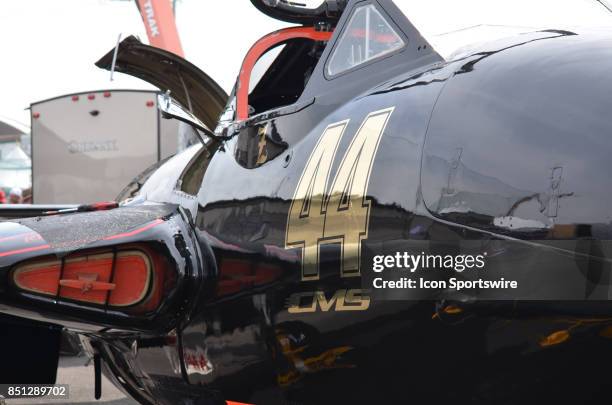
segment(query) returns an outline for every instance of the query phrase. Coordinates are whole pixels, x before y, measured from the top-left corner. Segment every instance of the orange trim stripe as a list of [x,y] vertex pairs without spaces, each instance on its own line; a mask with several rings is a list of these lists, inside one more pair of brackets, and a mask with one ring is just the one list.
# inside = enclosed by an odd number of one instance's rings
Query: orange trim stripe
[[128,232],[109,236],[103,239],[104,240],[112,240],[127,237],[136,235],[143,232],[164,222],[162,219],[158,219],[143,227],[135,229],[135,230]]
[[329,41],[334,32],[318,31],[313,27],[289,27],[271,33],[263,37],[254,44],[248,52],[244,60],[239,74],[237,94],[237,120],[244,120],[248,119],[248,92],[252,69],[261,56],[273,46],[295,38],[304,38],[319,41]]
[[46,249],[51,247],[50,245],[46,244],[44,245],[36,246],[32,247],[19,249],[0,253],[0,257],[4,257],[22,253],[26,253],[28,252]]

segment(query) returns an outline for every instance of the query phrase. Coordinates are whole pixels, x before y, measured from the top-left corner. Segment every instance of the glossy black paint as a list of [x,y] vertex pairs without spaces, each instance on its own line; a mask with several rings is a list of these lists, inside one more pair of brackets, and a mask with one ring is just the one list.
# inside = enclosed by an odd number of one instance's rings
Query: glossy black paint
[[[606,32],[575,33],[550,31],[523,35],[522,44],[510,44],[498,51],[501,44],[458,62],[458,70],[445,87],[431,119],[425,149],[422,177],[424,199],[428,208],[442,217],[452,214],[456,222],[501,233],[510,229],[492,221],[494,217],[515,216],[539,222],[542,228],[563,224],[580,225],[600,224],[601,240],[612,219],[609,204],[612,191],[607,167],[612,146],[609,140],[610,122],[606,115],[609,86],[604,75],[612,57]],[[439,198],[444,188],[451,188],[455,198]],[[472,214],[490,217],[489,223],[473,218]],[[599,62],[588,63],[587,55]],[[459,199],[464,205],[452,208]],[[449,173],[452,164],[458,166]]]
[[[140,235],[133,240],[160,241],[189,281],[182,297],[187,303],[145,323],[70,309],[70,317],[55,303],[42,304],[1,290],[0,297],[8,312],[35,319],[45,318],[85,332],[85,339],[104,360],[107,374],[142,403],[219,403],[223,398],[260,404],[354,404],[459,401],[463,403],[600,403],[611,386],[604,370],[612,353],[610,309],[606,294],[609,287],[611,219],[609,165],[611,123],[608,119],[612,31],[586,32],[544,31],[504,39],[446,62],[413,38],[413,28],[388,0],[375,3],[387,13],[415,46],[331,80],[321,70],[339,32],[327,47],[296,108],[284,114],[266,113],[230,127],[234,138],[199,155],[195,149],[171,159],[147,180],[130,204],[137,207],[145,201],[181,204],[185,210],[171,211],[154,234]],[[407,250],[451,254],[463,251],[466,240],[497,254],[492,267],[500,272],[509,263],[531,280],[567,287],[586,280],[593,291],[580,291],[579,301],[470,302],[459,296],[441,294],[406,300],[373,300],[367,311],[289,314],[286,301],[292,293],[317,290],[331,295],[340,288],[361,288],[360,279],[340,279],[332,251],[318,281],[300,282],[299,251],[283,248],[288,211],[300,175],[317,140],[329,124],[349,119],[346,134],[354,134],[368,113],[395,106],[372,169],[368,193],[372,201],[369,235],[363,246],[363,268],[368,269],[373,255]],[[198,159],[206,161],[202,184],[197,196],[176,189],[177,180]],[[263,127],[277,147],[264,163],[256,163],[258,143],[253,140]],[[191,254],[188,260],[170,240],[181,233]],[[0,261],[2,277],[13,264],[32,256],[27,254]],[[548,344],[547,337],[571,330],[571,338]],[[351,137],[343,136],[338,153],[345,151]],[[574,278],[560,280],[557,267]],[[8,235],[15,235],[15,228],[2,224]],[[462,311],[445,311],[451,302]],[[338,23],[339,31],[347,17],[345,13]]]
[[[3,241],[0,256],[0,267],[3,273],[0,288],[3,304],[11,306],[13,314],[36,320],[56,322],[78,330],[99,331],[108,328],[127,331],[156,333],[168,331],[176,327],[205,288],[203,282],[215,275],[202,263],[203,257],[195,240],[195,234],[189,224],[189,216],[182,208],[167,204],[163,205],[141,205],[91,213],[42,217],[0,223],[0,237]],[[114,310],[105,306],[85,306],[79,303],[57,297],[34,294],[16,289],[11,282],[11,270],[15,264],[35,258],[63,258],[74,252],[103,251],[115,246],[128,246],[134,242],[143,243],[167,257],[176,277],[175,288],[168,293],[160,307],[153,312],[140,315],[133,314],[128,310]],[[76,223],[80,228],[73,227],[70,234],[66,234],[65,229]]]

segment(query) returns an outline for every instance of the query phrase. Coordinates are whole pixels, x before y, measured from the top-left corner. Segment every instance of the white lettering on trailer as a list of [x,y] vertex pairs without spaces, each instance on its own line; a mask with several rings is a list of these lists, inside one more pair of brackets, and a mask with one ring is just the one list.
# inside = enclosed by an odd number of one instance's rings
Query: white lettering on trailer
[[97,141],[70,141],[68,145],[68,151],[72,153],[101,152],[102,151],[119,151],[116,138],[111,140]]

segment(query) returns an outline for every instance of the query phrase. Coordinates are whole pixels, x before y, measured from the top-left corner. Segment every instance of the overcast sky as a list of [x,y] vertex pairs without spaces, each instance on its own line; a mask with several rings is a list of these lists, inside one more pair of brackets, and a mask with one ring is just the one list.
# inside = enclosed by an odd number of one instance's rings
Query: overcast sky
[[[96,68],[93,63],[114,46],[119,33],[138,35],[143,42],[147,42],[144,26],[133,0],[0,0],[0,118],[9,118],[29,125],[29,113],[23,110],[32,102],[68,93],[111,88],[153,88],[142,81],[117,73],[113,82],[109,81],[109,72]],[[235,80],[243,57],[254,42],[263,35],[287,25],[261,14],[246,0],[178,0],[176,12],[177,25],[186,57],[206,72],[229,92]],[[577,25],[612,25],[612,15],[594,0],[396,0],[424,34],[432,34],[475,24],[510,24],[533,27],[534,22],[571,22]],[[475,34],[482,36],[482,31]]]
[[[148,42],[143,23],[134,0],[1,0],[0,6],[0,118],[14,120],[29,125],[29,112],[23,110],[32,102],[68,93],[111,88],[153,88],[142,81],[123,74],[115,74],[114,81],[110,82],[110,73],[94,67],[94,62],[115,45],[119,33],[138,35],[143,42]],[[260,13],[246,0],[215,1],[203,0],[178,0],[176,18],[185,56],[216,80],[227,92],[231,89],[244,55],[255,40],[267,33],[284,25]],[[236,13],[236,3],[241,3],[240,11]]]

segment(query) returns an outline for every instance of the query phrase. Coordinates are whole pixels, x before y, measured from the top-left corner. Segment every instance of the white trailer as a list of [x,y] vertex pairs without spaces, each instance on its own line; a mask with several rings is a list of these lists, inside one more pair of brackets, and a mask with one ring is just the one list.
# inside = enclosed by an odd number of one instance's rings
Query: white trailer
[[158,91],[134,90],[101,90],[60,96],[31,104],[32,174],[33,204],[70,204],[112,200],[132,178],[154,163],[176,153],[179,129],[178,121],[161,118],[157,102]]

